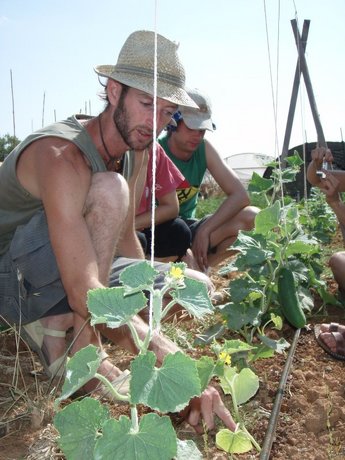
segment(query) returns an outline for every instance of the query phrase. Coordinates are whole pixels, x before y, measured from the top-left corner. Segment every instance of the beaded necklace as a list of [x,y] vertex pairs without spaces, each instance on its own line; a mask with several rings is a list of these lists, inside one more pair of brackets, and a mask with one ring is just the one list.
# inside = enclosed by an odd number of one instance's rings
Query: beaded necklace
[[123,162],[122,158],[119,159],[115,157],[112,157],[105,143],[101,121],[101,115],[99,115],[98,120],[100,135],[102,141],[103,147],[108,158],[106,164],[106,166],[107,170],[111,170],[117,172],[121,172],[123,167]]

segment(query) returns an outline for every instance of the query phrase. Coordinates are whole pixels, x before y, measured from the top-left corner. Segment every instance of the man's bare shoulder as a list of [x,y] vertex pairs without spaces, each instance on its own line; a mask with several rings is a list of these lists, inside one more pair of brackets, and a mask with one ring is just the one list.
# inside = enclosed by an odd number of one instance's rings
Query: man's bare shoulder
[[27,147],[20,156],[17,166],[17,175],[22,186],[35,196],[39,195],[37,185],[43,178],[46,183],[51,177],[55,182],[59,176],[74,176],[89,178],[91,171],[85,156],[75,144],[67,140],[55,137],[47,137],[42,139],[38,139]]
[[37,140],[28,146],[21,155],[20,162],[26,167],[36,167],[42,165],[48,167],[53,163],[56,167],[58,163],[66,163],[81,170],[90,168],[86,158],[79,148],[72,142],[68,140],[55,137],[46,137]]

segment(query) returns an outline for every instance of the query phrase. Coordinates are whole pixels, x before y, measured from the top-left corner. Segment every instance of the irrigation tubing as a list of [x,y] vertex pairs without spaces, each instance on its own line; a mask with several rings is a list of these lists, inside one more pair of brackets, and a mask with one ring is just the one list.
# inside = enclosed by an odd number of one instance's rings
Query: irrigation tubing
[[279,414],[286,384],[287,379],[289,375],[291,366],[294,356],[301,329],[297,329],[295,333],[293,341],[291,346],[289,352],[282,374],[270,418],[268,426],[260,455],[260,460],[268,460],[273,442]]

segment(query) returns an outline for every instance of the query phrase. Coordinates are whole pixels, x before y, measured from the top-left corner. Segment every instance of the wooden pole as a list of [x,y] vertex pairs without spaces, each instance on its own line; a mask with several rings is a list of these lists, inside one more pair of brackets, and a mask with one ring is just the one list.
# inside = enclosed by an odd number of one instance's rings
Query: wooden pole
[[315,99],[312,86],[308,68],[304,52],[299,44],[301,42],[301,38],[298,29],[296,19],[291,21],[299,56],[300,65],[304,80],[314,121],[315,126],[317,133],[318,143],[320,147],[327,147],[327,145],[321,123],[320,118]]
[[12,105],[12,110],[13,128],[13,135],[15,138],[16,134],[15,119],[14,96],[13,83],[12,73],[12,70],[10,70],[10,75],[11,87]]
[[[283,163],[288,154],[288,150],[290,141],[292,128],[294,115],[296,107],[298,93],[300,82],[301,71],[301,67],[298,59],[296,66],[294,80],[291,97],[286,127],[284,140],[281,157]],[[309,30],[310,20],[305,20],[303,24],[302,36],[301,40],[298,45],[298,48],[302,48],[303,53],[305,52],[307,41],[308,34]]]
[[45,104],[45,92],[44,92],[43,96],[43,100],[42,115],[42,129],[44,126],[44,120]]

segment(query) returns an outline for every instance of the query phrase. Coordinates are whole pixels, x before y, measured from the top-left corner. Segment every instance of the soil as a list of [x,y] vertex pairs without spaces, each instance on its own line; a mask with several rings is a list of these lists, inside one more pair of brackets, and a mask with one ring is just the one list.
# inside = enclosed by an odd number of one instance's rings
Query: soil
[[[314,337],[313,328],[314,324],[333,321],[345,324],[345,307],[326,306],[311,318],[309,326],[301,331],[284,388],[279,390],[279,383],[290,352],[254,362],[253,368],[260,380],[260,388],[255,397],[244,406],[242,414],[246,419],[246,426],[258,443],[266,448],[260,456],[254,449],[246,454],[236,455],[236,459],[284,460],[288,459],[317,460],[339,460],[345,458],[345,362],[334,359],[319,346]],[[42,373],[36,371],[40,369],[37,356],[31,354],[22,341],[18,345],[14,332],[1,332],[0,337],[0,460],[30,460],[65,459],[56,443],[57,433],[51,423],[53,412],[53,400],[60,386],[52,387]],[[175,416],[171,416],[179,439],[194,439],[206,460],[224,460],[231,457],[215,447],[215,431],[202,435],[195,435],[194,430]],[[128,367],[131,356],[113,346],[107,345],[107,351],[121,369]],[[275,338],[283,337],[292,344],[297,331],[286,324],[281,332],[271,330],[270,335]],[[127,406],[112,403],[109,407],[115,419],[121,414],[129,415]],[[211,276],[218,289],[228,287],[228,279],[220,278],[214,270]],[[186,328],[190,331],[200,332],[201,324],[191,320]],[[278,413],[276,427],[269,424],[272,409]],[[337,286],[330,277],[327,281],[330,292],[336,293]],[[315,311],[320,310],[320,300],[315,296]],[[282,396],[280,407],[274,406],[278,394]],[[231,400],[223,396],[226,406],[231,407]],[[265,437],[269,425],[272,434],[272,438]],[[202,349],[192,352],[200,355],[208,350]]]

